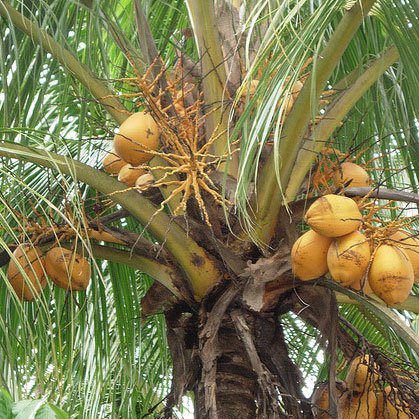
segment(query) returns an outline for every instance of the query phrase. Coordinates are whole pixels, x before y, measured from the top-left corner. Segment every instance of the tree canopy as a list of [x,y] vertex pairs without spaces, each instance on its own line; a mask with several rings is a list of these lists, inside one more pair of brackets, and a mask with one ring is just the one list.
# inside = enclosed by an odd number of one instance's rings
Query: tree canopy
[[[415,418],[419,405],[417,394],[419,289],[416,283],[408,289],[409,298],[393,303],[367,294],[364,286],[379,247],[396,246],[410,260],[417,259],[419,144],[418,134],[419,44],[419,6],[415,0],[309,0],[214,0],[125,0],[111,1],[87,0],[36,2],[0,0],[0,260],[0,385],[16,400],[34,398],[47,409],[66,412],[72,417],[188,417],[193,409],[198,417],[227,417],[226,406],[261,417],[311,417],[313,401],[309,399],[315,383],[328,381],[328,409],[332,416],[341,407],[336,396],[355,356],[369,355],[379,377],[375,392],[390,384]],[[309,228],[304,213],[319,197],[331,194],[353,198],[362,215],[357,221],[373,253],[358,290],[323,272],[306,281],[296,274],[291,253],[294,244]],[[87,290],[63,289],[57,286],[70,265],[55,277],[45,264],[45,256],[55,246],[90,262]],[[158,132],[159,146],[139,145],[124,129],[130,116],[145,114],[153,120],[144,133]],[[102,162],[107,157],[141,166],[133,181],[124,179]],[[343,176],[343,163],[353,163],[367,172],[368,185],[356,185]],[[43,264],[37,273],[34,260],[17,254],[15,249],[40,250],[33,258]],[[19,290],[11,279],[10,266],[20,260],[15,276],[24,278]],[[125,156],[116,147],[115,133],[131,147]],[[407,239],[391,238],[399,230],[407,230]],[[232,394],[234,385],[244,391]],[[310,265],[318,263],[310,253]],[[140,163],[135,157],[147,155]]]

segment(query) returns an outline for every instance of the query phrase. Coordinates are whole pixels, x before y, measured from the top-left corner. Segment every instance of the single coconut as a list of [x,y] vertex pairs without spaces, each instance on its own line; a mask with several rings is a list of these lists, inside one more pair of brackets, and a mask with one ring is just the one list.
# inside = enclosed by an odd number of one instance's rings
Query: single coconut
[[352,199],[337,195],[329,194],[321,197],[312,204],[308,210],[305,217],[306,221],[314,231],[324,236],[331,237],[339,237],[350,233],[360,228],[362,216],[357,205]]
[[342,397],[338,399],[338,415],[339,419],[364,419],[379,418],[376,416],[377,404],[377,397],[374,391],[366,391],[357,395],[352,393],[348,391]]
[[44,263],[41,250],[37,247],[26,244],[22,244],[17,247],[13,253],[13,257],[9,264],[7,272],[7,277],[17,296],[23,300],[30,301],[37,297],[46,285],[46,279],[43,265]]
[[309,230],[300,237],[294,244],[291,251],[292,270],[295,276],[302,280],[309,280],[317,278],[327,273],[328,269],[327,264],[327,252],[332,240],[331,238],[322,236],[314,231],[313,230]]
[[348,162],[343,162],[340,166],[334,173],[333,178],[333,182],[336,187],[340,187],[344,186],[349,187],[367,187],[371,185],[371,180],[367,172],[360,166],[354,163]]
[[414,273],[412,265],[405,251],[395,246],[387,245],[380,245],[376,251],[369,273],[369,283],[374,293],[390,306],[404,302],[407,298],[412,288],[414,281]]
[[59,247],[55,247],[47,252],[45,260],[45,266],[47,274],[56,285],[66,290],[76,291],[79,290],[85,290],[89,285],[91,273],[90,265],[86,259],[80,255],[67,249]]
[[250,84],[248,84],[248,89],[244,89],[242,95],[243,97],[252,96],[254,95],[257,89],[259,82],[259,80],[255,79],[254,79],[250,81]]
[[134,186],[137,179],[141,176],[145,174],[145,169],[144,169],[140,167],[134,167],[130,164],[126,164],[126,165],[122,167],[119,173],[118,178],[119,181],[126,184],[129,188]]
[[[329,413],[329,382],[324,382],[317,385],[311,397],[312,412],[315,419],[328,419],[331,417]],[[336,386],[337,400],[339,400],[342,395],[346,391],[345,383],[340,381],[336,381]]]
[[294,104],[294,99],[292,95],[287,95],[283,100],[285,104],[285,107],[284,114],[287,115],[290,113]]
[[408,256],[413,268],[415,277],[414,279],[415,283],[419,283],[419,239],[408,232],[403,230],[398,230],[390,236],[390,239],[397,242],[393,244],[400,248],[401,248],[405,251],[407,256]]
[[137,178],[135,182],[135,186],[139,188],[141,188],[140,192],[147,189],[153,184],[155,180],[152,174],[150,173],[145,173]]
[[147,151],[156,151],[159,146],[159,138],[160,132],[158,127],[152,116],[148,113],[142,112],[137,112],[126,119],[121,125],[118,132],[114,138],[114,147],[117,154],[124,160],[134,166],[137,166],[150,160],[154,156]]
[[285,106],[285,115],[288,115],[291,111],[294,104],[300,92],[303,87],[303,85],[298,79],[293,86],[290,93],[289,93],[287,97],[284,98]]
[[335,281],[341,283],[344,287],[356,282],[359,283],[366,273],[371,255],[369,244],[366,237],[360,231],[355,231],[344,236],[336,238],[331,244],[328,250],[327,259],[327,263],[330,274]]
[[298,96],[303,87],[303,83],[301,81],[297,80],[294,85],[291,91],[291,94],[293,97],[295,101]]
[[113,151],[113,152],[108,153],[103,160],[103,167],[106,172],[110,174],[118,174],[122,167],[128,163],[123,160]]
[[349,389],[356,393],[363,393],[372,389],[375,383],[379,378],[377,365],[372,361],[369,355],[363,355],[357,357],[353,359],[351,363],[347,374],[346,381]]
[[392,389],[391,386],[387,386],[384,391],[378,394],[377,407],[377,418],[384,419],[408,419],[413,417],[411,412],[406,402],[402,401],[399,396],[397,389]]

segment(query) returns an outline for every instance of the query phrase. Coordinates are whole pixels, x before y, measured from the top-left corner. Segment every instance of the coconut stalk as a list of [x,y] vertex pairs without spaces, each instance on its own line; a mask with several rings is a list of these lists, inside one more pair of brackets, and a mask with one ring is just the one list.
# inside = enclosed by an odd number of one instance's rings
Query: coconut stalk
[[164,212],[160,211],[147,199],[134,190],[126,191],[126,186],[106,174],[73,159],[45,150],[35,149],[12,143],[4,143],[0,144],[0,156],[31,162],[71,176],[75,179],[89,185],[98,191],[108,195],[114,202],[118,203],[126,209],[144,225],[160,242],[164,242],[165,246],[183,269],[190,281],[197,299],[201,299],[212,285],[219,281],[221,274],[214,261],[210,259],[208,255],[177,223],[172,221]]
[[[327,81],[365,17],[375,2],[375,0],[364,0],[355,3],[353,7],[349,10],[345,14],[319,56],[317,64],[304,85],[289,115],[285,121],[281,134],[282,138],[279,145],[280,168],[276,172],[275,153],[271,154],[260,175],[257,188],[258,194],[254,206],[256,214],[255,221],[255,230],[252,235],[254,240],[262,247],[267,247],[274,233],[280,209],[284,199],[284,193],[289,181],[298,153],[304,143],[304,136],[315,110],[311,107],[314,97],[317,101]],[[279,172],[279,177],[274,175]]]
[[345,196],[352,197],[362,197],[367,196],[373,198],[377,198],[387,200],[393,200],[403,202],[407,202],[419,204],[419,194],[412,192],[401,191],[390,189],[385,188],[380,186],[379,188],[363,187],[355,187],[349,188],[344,191]]
[[[228,151],[228,120],[229,112],[227,107],[224,102],[228,93],[226,89],[227,79],[224,64],[224,58],[215,17],[214,0],[187,0],[186,2],[201,63],[202,84],[205,101],[207,105],[206,125],[206,136],[208,141],[213,136],[219,136],[212,145],[212,152],[218,156],[224,156]],[[228,173],[236,178],[238,169],[238,160],[232,158],[228,165]],[[221,163],[218,170],[225,170],[227,163]]]
[[419,346],[418,335],[408,326],[400,318],[394,311],[384,305],[384,304],[373,299],[364,297],[357,293],[347,288],[345,288],[333,281],[321,279],[321,280],[316,281],[316,283],[338,292],[354,300],[366,308],[388,325],[415,351],[419,354]]
[[[419,315],[419,297],[414,295],[410,295],[404,302],[393,306],[394,309],[399,310],[406,310]],[[340,292],[336,292],[336,299],[339,304],[347,304],[356,305],[358,306],[363,304],[360,301],[353,298]],[[381,302],[373,295],[367,297],[379,303]]]
[[399,54],[395,46],[392,46],[377,59],[372,62],[364,73],[358,77],[356,81],[346,90],[340,94],[336,100],[332,103],[320,122],[315,127],[309,139],[305,141],[304,145],[299,152],[286,190],[285,196],[287,202],[294,200],[307,173],[314,162],[317,155],[321,150],[325,142],[339,125],[344,117],[356,103],[391,65],[399,59]]
[[106,246],[94,244],[89,246],[95,259],[101,259],[123,264],[140,271],[148,275],[171,291],[173,295],[180,299],[183,298],[181,294],[174,284],[174,279],[180,275],[171,267],[162,264],[152,259],[134,254],[131,252]]

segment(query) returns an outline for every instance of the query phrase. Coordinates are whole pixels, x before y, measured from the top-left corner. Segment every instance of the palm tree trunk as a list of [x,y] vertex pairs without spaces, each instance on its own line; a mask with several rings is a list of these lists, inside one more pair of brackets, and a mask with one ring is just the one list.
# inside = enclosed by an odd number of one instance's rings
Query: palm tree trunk
[[[265,418],[270,419],[288,418],[287,414],[292,414],[294,418],[312,418],[310,405],[301,392],[302,380],[298,369],[290,359],[282,329],[275,313],[261,315],[250,311],[233,303],[218,320],[212,316],[219,313],[216,303],[209,312],[203,314],[203,305],[201,311],[200,321],[193,315],[186,316],[178,311],[175,316],[168,319],[169,330],[168,336],[174,362],[174,383],[172,394],[180,395],[183,389],[189,388],[195,392],[195,419]],[[176,405],[175,396],[169,404]],[[227,294],[228,290],[221,297]]]
[[195,417],[201,419],[208,418],[229,419],[238,418],[249,419],[257,417],[257,406],[256,402],[258,390],[258,384],[256,375],[252,369],[246,352],[241,341],[237,335],[233,324],[231,322],[220,327],[218,340],[219,344],[220,355],[217,361],[216,370],[216,382],[214,398],[211,402],[211,408],[207,410],[205,392],[205,381],[201,379],[197,384],[195,390]]

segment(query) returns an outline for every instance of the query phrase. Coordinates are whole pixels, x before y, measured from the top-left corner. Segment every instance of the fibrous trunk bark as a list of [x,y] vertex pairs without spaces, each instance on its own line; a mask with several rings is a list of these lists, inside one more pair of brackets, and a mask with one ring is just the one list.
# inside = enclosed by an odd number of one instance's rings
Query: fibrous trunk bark
[[289,357],[284,335],[276,313],[254,313],[234,300],[234,286],[218,294],[214,304],[202,304],[199,318],[193,313],[187,316],[180,311],[173,310],[167,318],[168,329],[168,337],[174,362],[172,397],[168,399],[170,405],[175,405],[185,390],[193,390],[195,395],[195,418],[202,419],[264,418],[268,419],[285,418],[292,414],[294,418],[312,418],[309,403],[301,393],[302,382],[299,371]]
[[[276,315],[272,313],[264,315],[253,313],[241,307],[235,307],[227,311],[221,323],[214,349],[218,353],[213,372],[202,370],[201,379],[195,389],[196,399],[196,418],[202,419],[265,418],[269,419],[286,418],[291,414],[296,418],[312,418],[310,405],[301,392],[302,382],[299,371],[289,357],[287,347],[280,323],[275,319]],[[204,375],[215,375],[215,386],[211,388],[214,392],[208,396],[208,384],[212,382]]]
[[214,399],[211,402],[215,404],[216,409],[208,411],[206,404],[205,384],[205,380],[201,379],[195,388],[195,395],[196,399],[195,408],[195,417],[199,419],[219,417],[217,419],[225,419],[240,418],[247,419],[256,418],[257,414],[257,407],[256,402],[258,387],[257,378],[254,372],[242,343],[238,337],[235,329],[230,321],[229,324],[225,324],[219,329],[218,344],[218,348],[219,356],[216,362],[216,371]]

